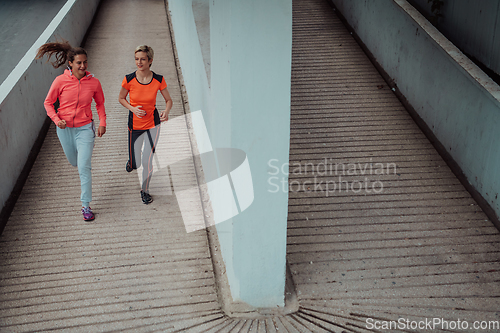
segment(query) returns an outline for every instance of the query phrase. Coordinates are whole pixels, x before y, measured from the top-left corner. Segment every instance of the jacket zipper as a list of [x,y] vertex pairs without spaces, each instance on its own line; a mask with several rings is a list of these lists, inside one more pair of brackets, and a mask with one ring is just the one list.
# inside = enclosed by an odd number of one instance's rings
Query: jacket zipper
[[76,117],[77,112],[79,103],[79,96],[80,92],[81,80],[78,80],[78,86],[77,103],[75,109],[75,113],[73,119],[73,127],[75,127],[74,122],[74,120]]

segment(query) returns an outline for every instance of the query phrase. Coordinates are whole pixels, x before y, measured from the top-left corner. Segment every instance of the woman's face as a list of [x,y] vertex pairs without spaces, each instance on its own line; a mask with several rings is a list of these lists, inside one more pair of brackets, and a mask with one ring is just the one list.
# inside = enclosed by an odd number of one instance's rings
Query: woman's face
[[148,58],[147,54],[148,53],[140,51],[142,52],[136,52],[135,55],[135,62],[138,69],[139,70],[145,70],[149,69],[150,65],[151,65],[153,60]]
[[84,54],[77,54],[79,55],[75,55],[73,62],[70,61],[69,64],[71,68],[73,73],[76,77],[80,79],[81,78],[85,75],[87,68],[88,65],[87,60],[87,56]]

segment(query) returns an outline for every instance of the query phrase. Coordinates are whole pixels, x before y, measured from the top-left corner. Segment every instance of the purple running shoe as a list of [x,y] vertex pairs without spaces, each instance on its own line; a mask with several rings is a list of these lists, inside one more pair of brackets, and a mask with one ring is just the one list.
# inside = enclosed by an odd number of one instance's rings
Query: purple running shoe
[[84,221],[91,221],[95,219],[95,217],[90,207],[83,207],[82,210],[83,217]]

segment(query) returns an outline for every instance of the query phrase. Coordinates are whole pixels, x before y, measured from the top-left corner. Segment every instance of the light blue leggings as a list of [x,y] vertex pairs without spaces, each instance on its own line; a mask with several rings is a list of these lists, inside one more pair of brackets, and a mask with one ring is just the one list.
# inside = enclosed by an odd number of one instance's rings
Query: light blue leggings
[[57,134],[65,154],[70,164],[78,168],[81,184],[81,201],[83,207],[88,207],[92,198],[92,186],[91,163],[91,158],[94,146],[95,133],[95,129],[92,122],[88,124],[80,127],[66,127],[64,130],[57,127]]

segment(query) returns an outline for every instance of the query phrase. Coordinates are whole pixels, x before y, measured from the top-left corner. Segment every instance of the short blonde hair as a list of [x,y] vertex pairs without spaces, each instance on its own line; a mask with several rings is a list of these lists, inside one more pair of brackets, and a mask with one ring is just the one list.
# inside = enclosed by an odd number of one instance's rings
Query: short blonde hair
[[153,49],[149,46],[145,45],[141,45],[137,47],[136,46],[135,53],[140,52],[145,52],[147,55],[149,60],[152,60],[154,57],[154,53]]

